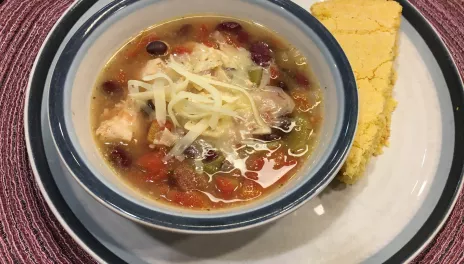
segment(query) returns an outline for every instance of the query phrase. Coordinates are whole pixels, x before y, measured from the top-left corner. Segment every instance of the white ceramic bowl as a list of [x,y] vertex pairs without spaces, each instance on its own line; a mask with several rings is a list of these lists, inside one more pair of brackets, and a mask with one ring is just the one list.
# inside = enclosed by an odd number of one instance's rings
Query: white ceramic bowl
[[[127,0],[114,1],[89,18],[73,36],[62,52],[52,77],[49,99],[49,110],[50,124],[54,140],[61,157],[78,182],[100,202],[124,216],[147,225],[174,231],[193,233],[217,233],[247,228],[268,222],[286,214],[302,205],[305,201],[318,194],[335,176],[346,157],[353,140],[357,122],[358,106],[356,84],[350,65],[338,44],[326,29],[306,11],[289,1],[279,0],[188,0]],[[199,212],[172,207],[155,202],[136,192],[112,172],[99,153],[94,142],[90,125],[90,109],[91,93],[100,70],[112,55],[129,39],[149,26],[175,18],[199,14],[212,14],[254,21],[275,31],[294,45],[306,56],[323,91],[325,104],[324,118],[319,145],[303,169],[289,182],[283,188],[256,202],[224,211]]]

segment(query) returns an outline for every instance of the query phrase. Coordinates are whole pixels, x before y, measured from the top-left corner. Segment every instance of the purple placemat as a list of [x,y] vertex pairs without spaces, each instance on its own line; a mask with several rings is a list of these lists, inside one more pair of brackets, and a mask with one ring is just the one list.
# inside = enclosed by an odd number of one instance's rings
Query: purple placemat
[[[0,0],[0,167],[0,263],[93,263],[92,259],[64,230],[49,209],[34,180],[27,156],[24,137],[23,115],[25,95],[29,74],[36,56],[46,36],[58,18],[72,2],[72,0]],[[464,0],[411,0],[438,30],[449,47],[462,75],[464,72]],[[443,230],[416,259],[413,263],[464,263],[464,195],[462,194]]]

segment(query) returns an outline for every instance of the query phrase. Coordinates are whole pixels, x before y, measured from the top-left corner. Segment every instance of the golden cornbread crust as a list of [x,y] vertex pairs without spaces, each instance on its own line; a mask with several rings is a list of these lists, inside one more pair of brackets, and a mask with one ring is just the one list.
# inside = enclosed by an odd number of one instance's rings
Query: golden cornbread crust
[[357,82],[359,97],[359,115],[358,126],[353,145],[345,163],[340,172],[339,179],[346,183],[352,184],[362,176],[369,161],[372,156],[381,154],[384,146],[388,146],[388,141],[390,134],[391,115],[395,108],[397,103],[392,97],[392,92],[396,77],[393,66],[397,53],[397,46],[398,32],[401,20],[402,7],[396,1],[380,0],[330,0],[314,4],[311,8],[312,13],[335,37],[345,52],[352,67]]

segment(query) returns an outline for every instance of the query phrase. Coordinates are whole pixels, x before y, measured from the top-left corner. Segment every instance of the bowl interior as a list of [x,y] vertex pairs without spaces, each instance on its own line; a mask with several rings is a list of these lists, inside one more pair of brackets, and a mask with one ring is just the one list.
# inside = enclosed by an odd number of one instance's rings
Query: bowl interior
[[[65,128],[79,156],[98,179],[110,188],[127,199],[150,209],[176,215],[195,217],[218,217],[256,209],[272,203],[293,192],[313,176],[327,159],[342,131],[342,117],[345,109],[343,85],[337,65],[331,53],[316,34],[294,15],[268,1],[239,1],[221,0],[189,0],[186,6],[185,0],[143,1],[126,1],[124,8],[116,4],[111,4],[104,13],[111,12],[111,16],[104,20],[96,20],[96,28],[84,41],[70,65],[67,75],[64,90],[64,102]],[[224,211],[214,211],[206,213],[180,209],[160,204],[142,196],[131,188],[110,169],[97,150],[92,134],[90,119],[90,111],[91,93],[100,70],[116,51],[129,39],[147,27],[176,18],[193,15],[210,15],[232,17],[244,20],[251,20],[273,30],[298,48],[306,57],[324,95],[324,120],[320,136],[320,143],[302,171],[280,190],[258,201],[248,205]],[[209,6],[206,14],[204,6]]]

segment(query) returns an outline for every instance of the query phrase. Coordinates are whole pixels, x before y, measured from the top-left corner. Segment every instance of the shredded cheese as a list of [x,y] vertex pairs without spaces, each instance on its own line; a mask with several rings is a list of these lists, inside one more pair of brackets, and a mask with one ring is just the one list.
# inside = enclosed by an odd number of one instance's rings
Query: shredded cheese
[[158,123],[161,127],[165,125],[166,119],[166,103],[165,88],[163,84],[163,80],[157,79],[154,81],[153,88],[153,93],[155,109],[155,113],[156,119]]
[[220,114],[237,118],[242,120],[244,119],[235,112],[223,107],[216,107],[214,106],[201,104],[193,102],[188,102],[184,105],[189,106],[190,106],[193,108],[199,109],[207,111],[220,113]]
[[[171,60],[168,66],[179,74],[184,76],[187,79],[196,84],[200,86],[204,89],[211,94],[214,100],[214,106],[220,107],[222,103],[222,97],[218,90],[198,75],[189,72],[182,67],[179,63],[175,62],[171,56]],[[220,116],[216,113],[214,113],[211,118],[209,123],[210,127],[214,129],[217,125]]]
[[174,84],[171,78],[167,75],[163,73],[157,73],[153,75],[144,76],[142,79],[144,81],[150,81],[155,80],[161,78],[166,80],[167,82],[168,80],[169,85],[173,85]]
[[[183,59],[183,65],[171,57],[168,63],[158,61],[156,62],[164,70],[142,76],[142,81],[136,80],[128,81],[129,96],[138,102],[141,107],[146,106],[146,100],[152,100],[155,106],[154,117],[160,126],[164,126],[168,116],[176,127],[181,127],[178,117],[182,117],[183,127],[190,132],[181,138],[180,134],[165,129],[162,133],[161,138],[154,144],[162,144],[173,147],[165,158],[167,160],[173,157],[180,158],[183,151],[201,135],[217,138],[230,130],[234,124],[233,120],[237,119],[247,122],[254,120],[256,130],[250,132],[256,134],[270,133],[270,128],[261,117],[257,107],[246,82],[249,82],[247,70],[252,63],[244,63],[250,61],[248,51],[234,48],[223,44],[225,51],[207,49],[214,55],[206,55],[198,59],[198,63],[192,64],[189,57]],[[223,65],[233,65],[235,70],[232,79],[228,77],[222,66],[217,66],[216,70],[207,65],[213,65],[219,57]],[[262,85],[268,82],[268,75],[266,71],[263,77]],[[219,72],[218,78],[210,76],[213,71]],[[241,73],[244,77],[245,82],[237,81]],[[203,66],[211,70],[198,72]],[[200,67],[196,64],[205,64]]]
[[[218,91],[213,85],[238,91],[244,94],[247,98],[249,102],[253,112],[254,118],[260,127],[259,133],[270,133],[271,129],[262,119],[257,108],[255,103],[251,95],[244,88],[219,81],[211,79],[195,74],[191,73],[184,69],[179,63],[175,62],[173,58],[170,59],[172,60],[168,63],[167,67],[171,68],[196,84],[202,87],[206,90],[211,93],[211,94],[215,100],[215,106],[221,106],[217,103],[218,99],[222,101],[221,95]],[[210,91],[214,89],[215,93],[214,94]],[[218,94],[219,98],[215,98]],[[214,129],[215,126],[210,126]],[[215,94],[217,90],[217,95]],[[217,120],[214,121],[217,122]]]
[[213,102],[212,100],[205,96],[188,92],[182,91],[173,97],[169,103],[167,108],[168,114],[173,122],[175,126],[180,126],[180,125],[176,117],[173,109],[176,104],[183,100],[188,99],[196,100],[200,102],[208,103]]
[[270,73],[268,69],[264,69],[263,67],[262,74],[262,79],[261,77],[260,83],[258,89],[260,90],[262,89],[269,84],[271,78],[270,77]]

